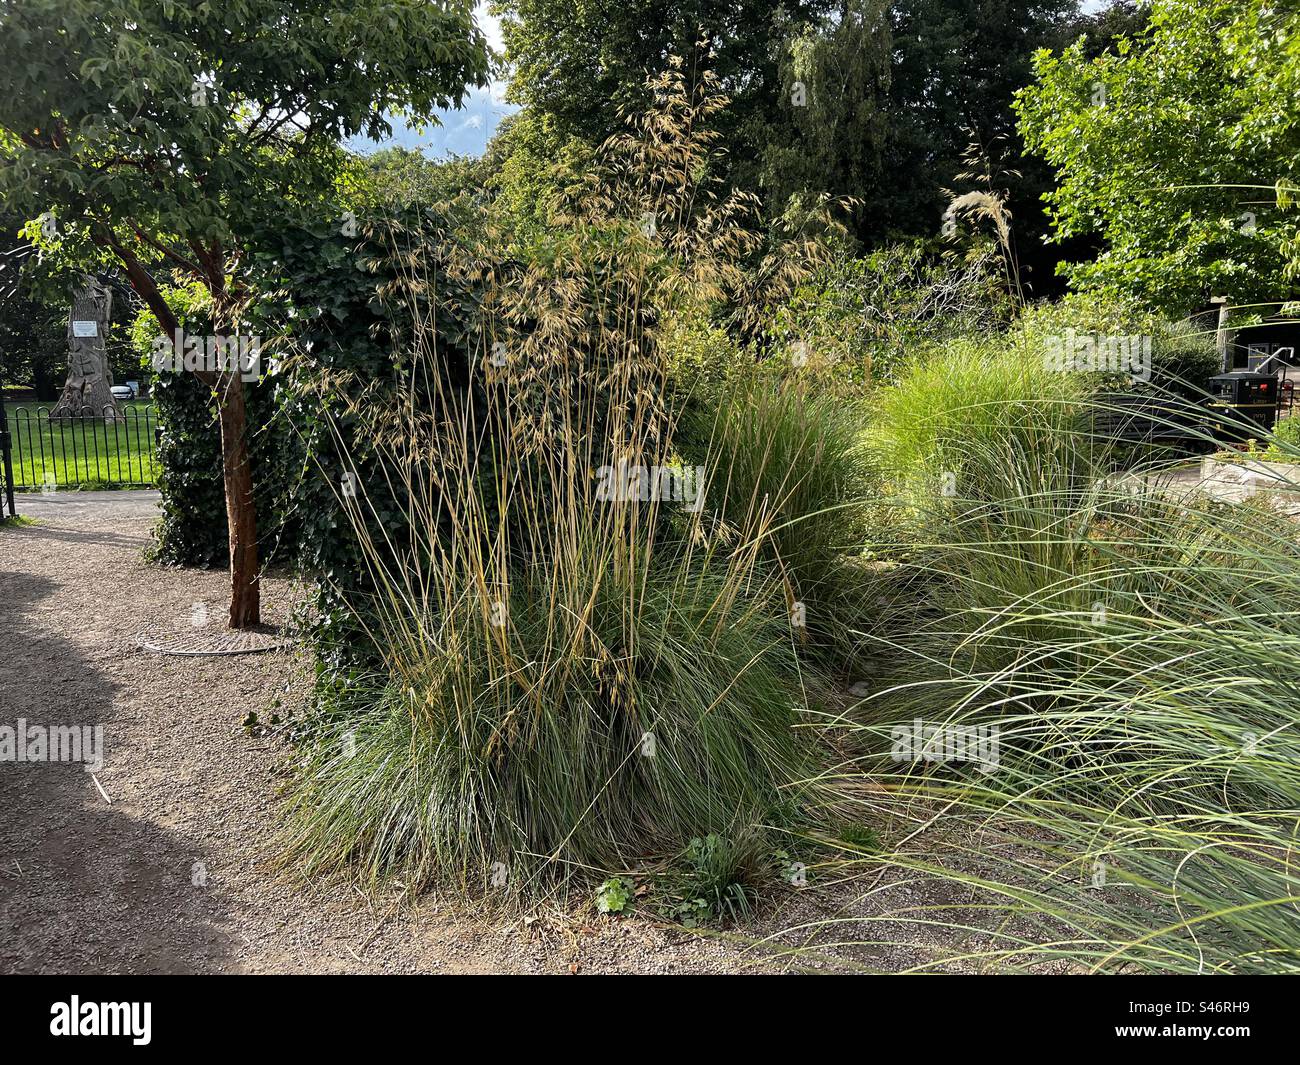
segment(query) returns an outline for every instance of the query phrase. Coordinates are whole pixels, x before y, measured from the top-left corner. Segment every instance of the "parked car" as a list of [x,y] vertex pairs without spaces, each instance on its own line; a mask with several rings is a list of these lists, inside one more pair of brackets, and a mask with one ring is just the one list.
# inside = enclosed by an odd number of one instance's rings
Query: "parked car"
[[115,400],[124,401],[131,400],[136,398],[136,391],[129,385],[122,384],[111,386],[110,391],[112,396]]

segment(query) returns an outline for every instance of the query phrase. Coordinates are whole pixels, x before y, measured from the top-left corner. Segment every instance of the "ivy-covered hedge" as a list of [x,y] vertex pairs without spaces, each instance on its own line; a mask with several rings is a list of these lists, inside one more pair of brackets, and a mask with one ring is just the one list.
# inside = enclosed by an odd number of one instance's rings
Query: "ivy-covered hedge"
[[[162,496],[162,517],[156,528],[152,558],[169,564],[214,567],[226,566],[229,559],[220,438],[215,401],[210,389],[189,374],[164,372],[154,380],[153,397],[158,419],[159,486]],[[290,512],[283,507],[276,472],[292,462],[290,442],[277,432],[273,423],[275,403],[273,383],[264,381],[245,385],[256,503],[259,521],[259,549],[263,564],[285,564],[296,555],[297,528]]]
[[327,671],[350,669],[371,657],[363,629],[347,608],[347,595],[364,580],[364,565],[347,516],[342,512],[340,492],[344,448],[367,485],[367,494],[385,523],[397,527],[396,506],[385,507],[375,494],[380,479],[366,475],[365,440],[357,440],[342,412],[342,399],[321,386],[322,377],[331,373],[352,373],[368,382],[391,373],[400,338],[393,312],[379,297],[379,285],[391,279],[386,252],[365,236],[346,238],[335,225],[317,224],[283,229],[259,249],[257,262],[264,275],[279,277],[282,286],[271,299],[286,309],[287,372],[278,380],[272,432],[284,441],[284,460],[274,474],[282,489],[273,509],[274,519],[295,528],[294,558],[299,571],[316,581],[310,630],[320,666]]
[[[410,342],[410,316],[399,300],[385,299],[408,266],[394,260],[395,240],[412,240],[434,261],[451,224],[445,216],[427,208],[369,224],[362,217],[356,236],[347,236],[333,220],[301,222],[263,235],[252,257],[262,293],[253,321],[278,369],[246,388],[262,565],[287,565],[315,581],[316,592],[310,606],[310,631],[319,663],[325,671],[357,669],[371,659],[363,628],[346,604],[356,604],[366,568],[341,503],[342,452],[364,483],[372,522],[397,530],[403,522],[404,501],[382,495],[390,481],[377,473],[365,439],[347,420],[345,397],[331,392],[329,382],[341,377],[370,383],[390,377]],[[157,529],[156,557],[165,562],[203,566],[224,565],[228,554],[218,428],[211,395],[191,376],[166,374],[155,389],[162,432],[159,452],[164,516]],[[467,366],[468,332],[444,316],[437,341],[453,374]]]

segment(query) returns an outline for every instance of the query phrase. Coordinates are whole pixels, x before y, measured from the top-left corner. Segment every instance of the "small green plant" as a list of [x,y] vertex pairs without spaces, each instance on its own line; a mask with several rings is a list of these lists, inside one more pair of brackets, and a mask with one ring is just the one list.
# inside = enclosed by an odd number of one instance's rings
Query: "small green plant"
[[1282,419],[1276,423],[1267,441],[1267,446],[1260,457],[1275,462],[1300,462],[1300,417],[1291,416]]
[[598,912],[605,914],[619,915],[625,912],[634,900],[634,889],[632,884],[624,878],[614,877],[604,881],[596,893],[596,904]]
[[770,868],[781,881],[789,885],[797,887],[805,886],[809,877],[809,870],[807,865],[802,861],[797,860],[791,853],[783,849],[775,849],[768,855]]
[[688,928],[695,928],[711,923],[714,915],[707,899],[700,897],[679,899],[669,907],[669,916],[678,923]]
[[878,834],[874,829],[861,825],[848,825],[841,828],[837,834],[837,839],[846,845],[852,851],[863,853],[879,853],[883,848]]
[[679,859],[679,869],[667,894],[669,915],[687,928],[718,921],[733,921],[749,916],[753,911],[760,850],[756,835],[747,831],[733,839],[715,834],[692,838]]
[[1286,417],[1277,422],[1273,431],[1274,441],[1296,451],[1300,451],[1300,418],[1294,417]]

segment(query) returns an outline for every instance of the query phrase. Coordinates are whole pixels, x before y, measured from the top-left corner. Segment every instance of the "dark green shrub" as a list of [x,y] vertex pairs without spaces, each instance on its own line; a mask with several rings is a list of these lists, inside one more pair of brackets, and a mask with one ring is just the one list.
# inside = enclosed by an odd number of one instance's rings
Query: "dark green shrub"
[[[155,529],[151,557],[168,564],[220,568],[228,563],[228,538],[219,429],[213,391],[191,374],[169,371],[153,372],[152,397],[157,415],[158,483],[162,498],[162,516]],[[276,382],[266,376],[245,385],[250,454],[259,526],[259,554],[263,565],[292,562],[296,548],[296,528],[291,513],[283,508],[284,467],[289,463],[290,444],[274,425]],[[205,335],[212,331],[200,289],[193,286],[165,288],[164,293],[187,333]],[[142,361],[148,363],[158,331],[153,315],[143,308],[132,325],[132,343]]]
[[893,244],[859,257],[842,257],[798,288],[791,299],[776,311],[768,333],[785,361],[793,356],[860,386],[892,382],[919,347],[996,329],[1009,318],[1011,309],[1000,289],[995,255],[990,250],[971,259],[929,255],[922,244]]

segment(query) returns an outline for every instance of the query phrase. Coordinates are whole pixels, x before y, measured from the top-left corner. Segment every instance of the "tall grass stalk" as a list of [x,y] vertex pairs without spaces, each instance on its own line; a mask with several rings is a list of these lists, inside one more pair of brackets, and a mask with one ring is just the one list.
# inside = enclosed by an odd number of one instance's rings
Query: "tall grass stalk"
[[[409,264],[398,299],[418,313],[411,347],[392,382],[326,381],[331,394],[351,397],[334,429],[355,460],[342,498],[365,561],[369,596],[353,596],[354,608],[382,658],[374,674],[338,695],[316,725],[292,801],[287,853],[308,873],[353,870],[370,884],[398,875],[409,886],[437,882],[534,898],[579,876],[621,872],[683,852],[694,838],[765,839],[809,802],[809,741],[796,729],[816,692],[805,690],[780,574],[764,560],[761,544],[771,517],[759,507],[743,535],[698,503],[719,471],[709,465],[699,479],[677,457],[657,325],[687,287],[723,289],[745,235],[733,220],[737,203],[713,203],[706,185],[711,97],[696,98],[673,71],[657,85],[664,107],[606,146],[603,182],[573,197],[565,227],[521,262],[487,241],[479,248],[398,246],[394,257]],[[460,310],[439,302],[440,288],[479,291],[467,375],[449,361],[448,325],[465,332]]]

